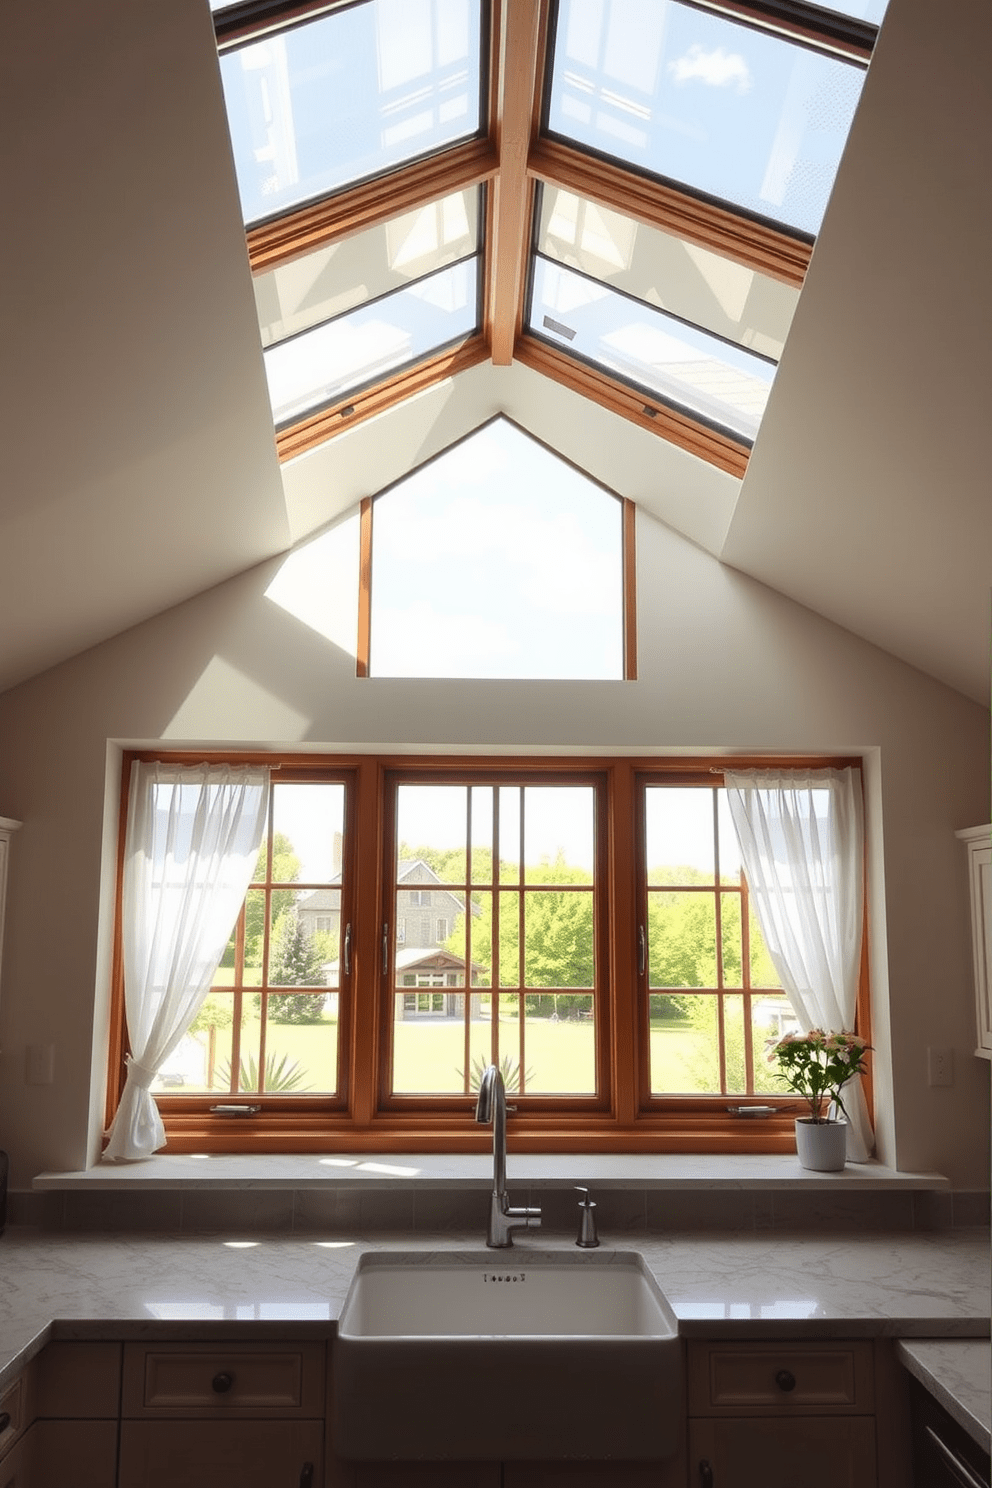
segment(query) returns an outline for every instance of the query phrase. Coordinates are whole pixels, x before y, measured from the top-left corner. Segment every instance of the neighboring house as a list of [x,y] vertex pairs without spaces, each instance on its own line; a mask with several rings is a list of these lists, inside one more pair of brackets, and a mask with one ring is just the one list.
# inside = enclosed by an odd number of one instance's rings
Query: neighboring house
[[[405,859],[397,864],[397,884],[395,932],[395,972],[397,988],[433,989],[416,992],[405,991],[401,1008],[397,1010],[397,1017],[405,1018],[420,1015],[463,1016],[464,994],[436,990],[465,986],[465,959],[444,949],[464,908],[464,899],[446,887],[431,867],[421,859]],[[330,887],[303,893],[297,904],[298,919],[308,935],[323,931],[337,938],[340,924],[340,889]],[[471,1016],[481,1017],[481,997],[473,993]],[[329,984],[337,982],[337,962],[329,964]],[[477,974],[473,968],[472,981],[476,982]]]
[[[447,889],[434,871],[420,859],[400,860],[398,866],[397,883],[406,886],[398,891],[396,903],[395,942],[397,947],[428,948],[443,946],[454,930],[457,917],[464,912],[464,899]],[[309,936],[321,931],[337,937],[340,923],[340,890],[330,887],[304,893],[296,904],[301,925]]]
[[[315,933],[324,933],[337,937],[339,932],[340,918],[340,888],[322,888],[304,893],[297,902],[297,913],[300,926],[311,939]],[[340,872],[336,877],[340,882]]]
[[[425,952],[422,948],[403,948],[397,950],[395,961],[396,986],[403,991],[397,998],[396,1021],[425,1016],[463,1018],[465,1008],[464,990],[455,992],[451,988],[465,988],[465,964],[462,958],[443,950]],[[477,1020],[482,1016],[482,993],[470,993],[470,1017]],[[472,968],[472,984],[477,981],[477,970]]]

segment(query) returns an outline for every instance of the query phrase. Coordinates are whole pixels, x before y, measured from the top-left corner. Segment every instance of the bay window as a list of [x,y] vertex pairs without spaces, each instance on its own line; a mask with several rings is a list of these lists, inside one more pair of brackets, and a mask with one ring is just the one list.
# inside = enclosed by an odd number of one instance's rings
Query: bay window
[[[249,757],[272,767],[267,828],[253,876],[206,1000],[152,1087],[173,1151],[482,1150],[487,1139],[472,1120],[475,1095],[484,1067],[499,1063],[516,1108],[509,1131],[518,1151],[790,1151],[793,1101],[766,1064],[765,1042],[799,1025],[758,927],[722,780],[723,765],[786,768],[796,760],[382,758],[356,755]],[[127,1035],[121,1016],[111,1052],[110,1107],[119,1099]],[[867,986],[861,985],[859,1031],[867,1032]],[[802,760],[803,766],[857,762]],[[114,995],[123,1004],[123,972]]]

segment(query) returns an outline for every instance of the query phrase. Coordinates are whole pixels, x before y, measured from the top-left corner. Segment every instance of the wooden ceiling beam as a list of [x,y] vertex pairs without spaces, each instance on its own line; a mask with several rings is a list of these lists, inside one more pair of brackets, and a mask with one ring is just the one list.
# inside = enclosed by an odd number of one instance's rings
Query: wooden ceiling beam
[[522,304],[526,283],[533,185],[528,175],[528,161],[534,129],[535,101],[542,72],[542,38],[546,31],[546,0],[501,0],[498,28],[499,65],[497,77],[495,139],[500,170],[493,183],[489,227],[489,268],[485,324],[491,343],[494,364],[510,365],[522,313]]

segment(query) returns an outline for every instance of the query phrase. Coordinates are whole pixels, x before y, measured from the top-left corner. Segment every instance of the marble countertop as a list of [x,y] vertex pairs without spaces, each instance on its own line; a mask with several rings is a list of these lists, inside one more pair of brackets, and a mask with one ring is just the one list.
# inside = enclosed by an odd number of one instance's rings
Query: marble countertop
[[[51,1338],[138,1338],[153,1332],[189,1338],[249,1329],[298,1336],[327,1334],[336,1323],[359,1256],[366,1251],[480,1251],[495,1260],[476,1232],[431,1237],[407,1233],[291,1235],[222,1233],[192,1235],[80,1234],[11,1227],[0,1242],[0,1388]],[[983,1338],[989,1335],[988,1232],[979,1229],[944,1232],[811,1234],[651,1233],[612,1248],[640,1251],[669,1299],[684,1335],[699,1337],[895,1336],[914,1339]],[[529,1251],[576,1251],[569,1235],[537,1234],[518,1238],[512,1251],[498,1254],[518,1266]]]
[[992,1354],[987,1340],[965,1340],[960,1338],[932,1340],[900,1339],[896,1345],[897,1355],[908,1370],[928,1389],[965,1431],[988,1452],[992,1449],[990,1426],[992,1419]]

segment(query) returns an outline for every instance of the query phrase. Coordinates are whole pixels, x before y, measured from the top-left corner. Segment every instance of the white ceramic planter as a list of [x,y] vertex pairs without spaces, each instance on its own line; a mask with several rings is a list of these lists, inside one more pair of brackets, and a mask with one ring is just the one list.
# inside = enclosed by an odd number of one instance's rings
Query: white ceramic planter
[[795,1118],[796,1147],[800,1165],[804,1168],[817,1171],[834,1171],[843,1169],[846,1161],[847,1121],[814,1122],[811,1118]]

